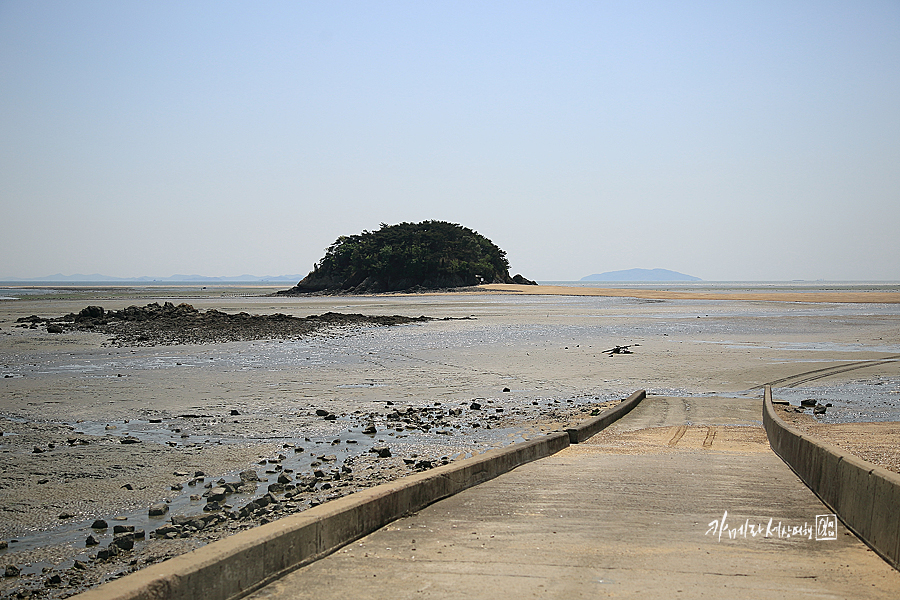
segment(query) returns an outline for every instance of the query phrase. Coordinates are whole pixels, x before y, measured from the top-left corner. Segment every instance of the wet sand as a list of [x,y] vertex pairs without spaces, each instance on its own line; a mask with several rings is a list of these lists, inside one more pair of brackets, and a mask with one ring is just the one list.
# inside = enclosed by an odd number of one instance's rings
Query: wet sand
[[[787,304],[781,299],[687,299],[671,291],[666,299],[628,296],[465,293],[347,297],[279,298],[252,296],[269,290],[162,290],[99,288],[0,302],[0,465],[5,473],[0,490],[0,540],[72,527],[79,540],[25,553],[11,545],[1,558],[36,572],[86,552],[82,541],[93,518],[145,513],[150,503],[185,495],[170,488],[189,479],[174,473],[205,472],[207,483],[251,467],[268,476],[260,462],[286,453],[285,444],[304,445],[304,465],[281,461],[298,475],[321,455],[334,452],[340,461],[351,457],[350,437],[363,444],[386,443],[395,451],[391,459],[361,461],[343,492],[411,472],[403,458],[453,459],[583,419],[593,407],[643,388],[654,394],[761,396],[758,386],[831,366],[858,365],[851,370],[836,370],[803,385],[833,385],[849,381],[894,386],[900,382],[900,366],[891,358],[900,353],[900,310],[894,304],[865,304],[852,300],[839,304]],[[330,311],[374,315],[473,317],[465,321],[436,321],[389,327],[368,326],[339,328],[294,339],[179,346],[115,347],[101,334],[82,332],[57,333],[15,327],[17,318],[33,315],[52,317],[78,311],[90,304],[117,310],[150,302],[188,302],[201,310],[306,316]],[[462,411],[427,433],[386,427],[396,407],[420,410],[434,406]],[[199,536],[147,542],[138,564],[105,569],[114,575],[227,534],[227,529]],[[33,575],[31,580],[5,578],[0,591],[10,591],[45,576]],[[378,439],[363,438],[359,430],[372,420],[379,422]],[[603,351],[618,345],[632,345],[633,354],[609,355]],[[340,417],[332,422],[315,415],[320,408]],[[139,444],[121,444],[127,434],[144,439]]]

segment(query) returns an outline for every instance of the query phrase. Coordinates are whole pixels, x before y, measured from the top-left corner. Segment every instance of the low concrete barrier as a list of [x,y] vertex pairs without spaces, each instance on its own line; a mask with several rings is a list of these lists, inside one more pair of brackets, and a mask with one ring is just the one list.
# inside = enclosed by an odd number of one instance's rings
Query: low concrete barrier
[[553,454],[569,446],[569,435],[559,432],[440,467],[337,499],[295,515],[240,533],[75,596],[81,600],[225,600],[242,596],[263,586],[288,572],[330,553],[342,546],[369,533],[402,516],[420,509],[432,503],[509,471],[521,465]]
[[852,455],[840,448],[802,433],[785,423],[774,411],[770,386],[765,386],[763,420],[771,447],[823,502],[837,514],[845,525],[895,568],[900,569],[900,475],[877,466]]
[[646,397],[646,390],[638,390],[618,405],[596,417],[588,420],[576,427],[566,429],[571,444],[581,443],[624,416]]

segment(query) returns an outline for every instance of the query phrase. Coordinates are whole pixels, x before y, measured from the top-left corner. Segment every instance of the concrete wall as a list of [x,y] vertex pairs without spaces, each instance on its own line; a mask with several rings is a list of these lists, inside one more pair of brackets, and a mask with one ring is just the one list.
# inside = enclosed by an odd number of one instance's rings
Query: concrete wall
[[571,444],[575,444],[580,443],[592,436],[624,416],[646,397],[646,392],[643,390],[638,390],[618,405],[612,409],[605,411],[600,415],[594,418],[588,420],[576,427],[566,429]]
[[832,509],[850,529],[894,567],[900,569],[900,475],[877,466],[852,455],[840,448],[802,433],[791,427],[776,415],[772,402],[771,387],[765,386],[763,420],[771,447],[824,503]]

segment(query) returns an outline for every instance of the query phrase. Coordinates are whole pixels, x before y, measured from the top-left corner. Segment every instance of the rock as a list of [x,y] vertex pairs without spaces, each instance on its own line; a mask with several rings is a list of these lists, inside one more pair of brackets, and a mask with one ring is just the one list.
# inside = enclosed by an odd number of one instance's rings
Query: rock
[[507,392],[511,392],[510,388],[506,387],[504,387],[502,391],[505,393]]
[[9,564],[11,565],[7,565],[4,573],[4,577],[18,577],[22,570],[15,565]]
[[108,522],[102,519],[96,519],[91,526],[92,529],[107,529],[108,527]]
[[174,491],[179,491],[183,490],[183,485],[179,483],[176,484],[171,486],[171,490]]
[[197,478],[201,478],[205,477],[205,475],[204,471],[198,470],[196,472],[195,470],[194,477]]
[[63,333],[64,331],[63,327],[59,325],[51,324],[47,326],[47,332],[50,333],[56,334]]
[[0,540],[0,550],[4,550],[8,548],[8,542],[4,540]]
[[816,405],[813,410],[814,414],[826,414],[826,406],[822,405]]
[[817,401],[813,399],[803,399],[805,400],[801,400],[800,405],[806,407],[812,407],[816,405]]
[[160,538],[164,537],[168,534],[172,533],[176,533],[176,534],[180,532],[180,528],[175,526],[170,525],[166,525],[158,528],[154,531],[154,535]]
[[287,484],[292,482],[293,481],[291,477],[283,473],[281,473],[276,481],[280,484]]
[[97,555],[99,560],[105,560],[116,556],[121,553],[120,548],[114,543],[110,543],[107,548],[98,551]]
[[325,415],[324,420],[327,420],[332,421],[337,419],[337,415],[335,414],[330,414],[326,416]]
[[57,586],[62,584],[62,580],[60,574],[54,574],[45,581],[45,587],[52,587]]
[[38,446],[34,446],[32,452],[36,454],[42,453],[46,451],[42,448]]
[[481,410],[481,404],[477,402],[472,402],[470,405],[470,409],[473,410]]
[[81,310],[75,318],[76,322],[92,319],[100,319],[104,317],[105,312],[103,308],[98,306],[88,306]]
[[385,446],[378,446],[370,449],[369,451],[376,454],[380,458],[386,458],[391,457],[391,451],[389,447]]
[[225,500],[227,489],[219,486],[211,489],[207,498],[207,503],[220,502]]
[[324,417],[329,415],[331,413],[327,410],[323,409],[316,409],[315,413],[316,415],[317,416]]
[[37,481],[38,484],[41,485],[48,483],[49,483],[49,479],[44,478]]
[[114,534],[128,533],[132,533],[136,530],[134,525],[115,525],[113,529]]
[[129,483],[122,486],[121,485],[121,489],[132,490],[134,490],[134,488],[132,484]]
[[134,546],[134,533],[124,533],[116,535],[113,541],[113,544],[122,550],[132,550]]
[[73,565],[72,569],[79,570],[87,570],[87,565],[83,562],[79,560],[75,559]]
[[93,535],[89,535],[86,539],[85,544],[87,547],[99,545],[99,542]]
[[370,435],[374,434],[378,431],[377,430],[374,424],[370,423],[363,429],[362,433]]
[[177,477],[185,477],[189,475],[189,472],[181,470],[178,470],[174,471],[173,475]]
[[63,512],[58,515],[59,520],[60,519],[70,519],[76,516],[72,513],[68,512]]
[[239,411],[235,409],[231,409],[230,414],[232,416],[240,416],[240,412]]
[[167,513],[169,509],[168,505],[164,503],[157,503],[150,507],[148,512],[149,516],[161,516]]
[[121,439],[119,443],[126,444],[137,444],[142,442],[139,438],[132,436],[128,436]]
[[242,482],[255,482],[259,481],[259,477],[255,470],[250,469],[240,472],[239,476]]

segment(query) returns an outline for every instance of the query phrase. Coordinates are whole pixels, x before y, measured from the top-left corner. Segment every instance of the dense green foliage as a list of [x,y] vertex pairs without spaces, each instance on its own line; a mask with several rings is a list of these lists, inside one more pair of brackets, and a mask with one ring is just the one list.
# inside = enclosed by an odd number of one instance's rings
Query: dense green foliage
[[358,235],[339,237],[327,250],[325,255],[308,275],[291,291],[298,292],[333,291],[374,292],[395,291],[419,288],[443,288],[476,285],[482,283],[513,283],[508,273],[509,265],[504,252],[488,239],[474,231],[459,225],[440,221],[425,221],[420,223],[382,224],[380,229],[373,232],[365,231]]

